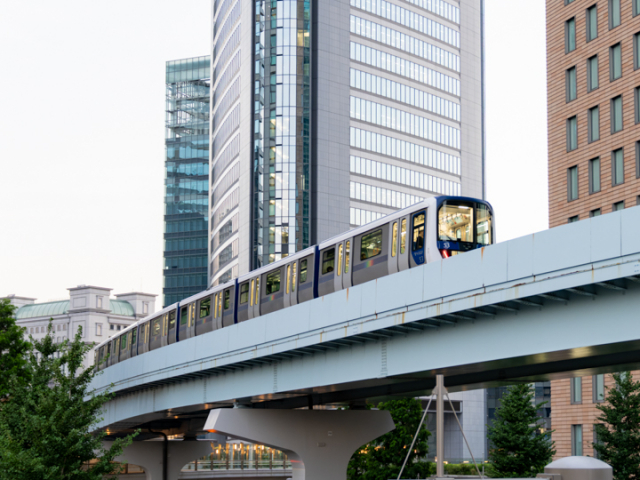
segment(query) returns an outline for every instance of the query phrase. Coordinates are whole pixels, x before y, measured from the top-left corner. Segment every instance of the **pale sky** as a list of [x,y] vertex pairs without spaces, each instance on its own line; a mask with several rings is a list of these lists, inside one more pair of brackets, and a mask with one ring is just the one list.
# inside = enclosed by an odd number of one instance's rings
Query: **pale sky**
[[[71,0],[0,1],[0,88],[3,98],[0,114],[0,297],[12,293],[44,301],[68,298],[67,288],[88,284],[112,288],[114,293],[141,291],[162,295],[165,61],[210,54],[210,0],[119,0],[103,1]],[[486,57],[488,198],[496,210],[499,242],[548,228],[547,179],[545,11],[544,0],[486,0]]]

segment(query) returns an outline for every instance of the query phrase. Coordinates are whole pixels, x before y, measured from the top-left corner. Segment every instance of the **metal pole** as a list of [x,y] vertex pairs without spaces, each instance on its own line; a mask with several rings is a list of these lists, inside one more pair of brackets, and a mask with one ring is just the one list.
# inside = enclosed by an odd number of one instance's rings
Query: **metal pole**
[[420,431],[426,417],[430,405],[433,399],[433,394],[429,399],[429,400],[417,429],[416,434],[415,434],[408,452],[397,478],[397,480],[400,480],[401,476],[403,472],[412,450]]
[[167,480],[167,474],[168,452],[168,438],[166,434],[162,432],[155,432],[148,428],[149,433],[161,435],[164,437],[163,448],[163,458],[162,465],[163,463],[162,476],[162,480]]
[[436,465],[437,469],[436,473],[436,477],[444,477],[444,397],[443,393],[444,391],[444,379],[443,375],[436,375],[436,393],[437,397],[436,408],[436,450],[437,460]]

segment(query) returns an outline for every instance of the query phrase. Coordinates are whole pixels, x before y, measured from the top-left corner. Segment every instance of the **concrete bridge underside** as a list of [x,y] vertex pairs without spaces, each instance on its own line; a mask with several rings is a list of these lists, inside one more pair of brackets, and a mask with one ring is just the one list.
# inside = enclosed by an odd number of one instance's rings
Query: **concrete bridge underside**
[[113,382],[116,398],[108,403],[102,427],[116,435],[141,426],[177,433],[193,434],[202,431],[209,410],[238,404],[258,408],[285,409],[332,403],[349,403],[401,395],[430,394],[437,373],[442,373],[450,390],[474,388],[504,382],[532,381],[574,374],[584,375],[640,366],[640,208],[634,208],[510,241],[400,273],[141,355],[106,370],[93,386],[101,390]]

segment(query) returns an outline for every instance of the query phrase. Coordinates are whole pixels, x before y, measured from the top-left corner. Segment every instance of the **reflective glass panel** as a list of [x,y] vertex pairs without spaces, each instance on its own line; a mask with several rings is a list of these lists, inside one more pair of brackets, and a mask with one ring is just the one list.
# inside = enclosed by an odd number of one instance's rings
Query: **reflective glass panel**
[[349,272],[350,251],[350,241],[347,241],[346,243],[345,256],[345,266],[344,270],[345,274]]
[[322,265],[322,274],[330,273],[334,271],[335,253],[335,248],[323,252]]
[[301,284],[306,282],[307,280],[307,265],[308,259],[303,259],[305,260],[301,260],[300,265],[301,265],[300,272],[300,282]]
[[439,240],[448,241],[473,242],[473,219],[474,211],[471,207],[463,205],[458,205],[447,203],[440,208],[438,219],[439,229]]
[[[279,269],[272,272],[267,275],[266,282],[266,289],[265,294],[268,295],[278,292],[280,290],[281,276],[281,270]],[[256,287],[256,293],[258,290]]]
[[373,232],[366,234],[362,236],[361,245],[361,254],[360,256],[361,260],[366,260],[370,258],[374,257],[380,254],[382,250],[382,230],[378,230]]
[[211,297],[210,297],[200,301],[200,318],[204,318],[210,315],[211,311]]
[[425,218],[425,214],[424,213],[414,216],[413,223],[413,232],[412,251],[415,251],[423,249],[424,245]]
[[239,303],[242,304],[247,303],[249,294],[249,283],[245,283],[240,286],[240,298]]
[[392,231],[392,257],[395,257],[397,253],[397,245],[398,227],[398,223],[394,221]]
[[477,243],[484,245],[490,245],[492,242],[492,220],[491,213],[488,207],[482,204],[478,204],[477,209],[477,223],[476,227]]
[[403,219],[401,223],[400,245],[400,253],[404,255],[406,248],[406,238],[407,220]]

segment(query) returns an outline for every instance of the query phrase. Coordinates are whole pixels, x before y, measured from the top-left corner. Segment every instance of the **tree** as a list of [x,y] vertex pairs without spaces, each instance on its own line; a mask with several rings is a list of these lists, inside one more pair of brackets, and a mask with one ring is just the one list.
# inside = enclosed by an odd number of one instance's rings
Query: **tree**
[[[92,434],[104,404],[113,395],[109,393],[97,394],[88,387],[96,372],[93,366],[83,370],[83,359],[91,347],[81,340],[81,332],[77,333],[73,341],[56,344],[53,340],[53,328],[50,321],[47,336],[35,343],[25,366],[30,382],[20,382],[15,374],[9,381],[10,398],[0,411],[0,480],[25,480],[29,479],[58,480],[101,480],[103,475],[111,473],[114,469],[113,460],[131,441],[134,435],[115,441],[109,450],[104,449],[102,443],[105,432]],[[96,462],[87,467],[88,461],[98,458]]]
[[24,336],[25,329],[16,325],[14,315],[16,308],[6,298],[0,301],[0,401],[6,397],[8,393],[8,382],[11,377],[23,378],[25,373],[24,368],[26,361],[24,357],[30,346],[29,342],[25,341]]
[[492,446],[489,453],[492,475],[500,478],[511,477],[530,478],[543,471],[544,467],[551,462],[552,457],[555,453],[551,439],[551,431],[540,432],[541,420],[535,412],[547,402],[535,405],[533,388],[528,384],[510,386],[502,398],[500,407],[496,411],[496,417],[493,426],[488,428],[488,436]]
[[[420,421],[423,413],[420,401],[413,398],[405,398],[381,403],[377,406],[381,410],[389,410],[396,427],[396,429],[363,446],[359,451],[355,453],[349,463],[347,475],[348,480],[386,480],[397,478]],[[403,474],[403,478],[425,478],[430,474],[431,465],[428,461],[420,461],[428,454],[428,446],[427,441],[430,434],[423,424]]]
[[630,372],[612,374],[617,387],[607,389],[606,401],[596,406],[602,413],[598,418],[599,423],[595,427],[598,441],[592,445],[601,460],[612,466],[615,480],[621,480],[636,479],[640,478],[640,382],[634,381]]

